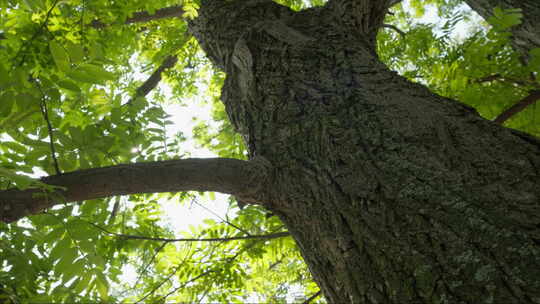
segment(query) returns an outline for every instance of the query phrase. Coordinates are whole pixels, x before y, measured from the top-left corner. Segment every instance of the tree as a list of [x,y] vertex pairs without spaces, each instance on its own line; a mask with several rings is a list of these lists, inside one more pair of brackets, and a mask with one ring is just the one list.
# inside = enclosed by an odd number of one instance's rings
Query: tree
[[[126,239],[138,239],[132,232],[167,233],[154,227],[151,214],[156,202],[141,203],[147,218],[134,216],[138,230],[116,221],[117,203],[108,212],[105,201],[53,207],[58,204],[128,194],[185,191],[217,191],[234,195],[240,204],[262,205],[269,215],[250,205],[236,223],[224,222],[257,241],[284,237],[277,215],[293,237],[305,262],[327,301],[337,303],[540,303],[539,226],[540,142],[534,136],[499,125],[510,118],[509,125],[538,136],[536,100],[540,97],[537,75],[540,65],[535,19],[539,4],[524,0],[521,12],[498,6],[497,1],[466,1],[484,17],[492,13],[493,30],[481,30],[463,41],[450,41],[449,32],[464,15],[456,13],[457,1],[433,1],[448,18],[438,34],[432,26],[407,24],[409,18],[396,1],[333,0],[297,11],[269,0],[233,1],[202,1],[196,18],[186,23],[175,18],[141,26],[137,21],[193,12],[193,3],[167,10],[148,4],[147,13],[141,13],[142,4],[53,3],[47,11],[36,1],[26,5],[40,16],[35,24],[27,12],[20,13],[8,2],[5,50],[19,50],[0,68],[12,78],[2,80],[5,118],[0,122],[12,140],[3,142],[3,174],[8,188],[0,193],[0,218],[7,223],[29,215],[32,228],[4,224],[2,233],[12,237],[4,247],[30,255],[33,250],[52,259],[31,256],[34,272],[53,270],[78,291],[71,295],[66,287],[58,292],[75,298],[88,286],[90,296],[108,297],[107,281],[99,272],[76,278],[66,265],[82,270],[93,264],[117,277],[118,264],[99,261],[103,249],[115,250],[101,237],[87,238],[98,229],[118,238],[116,248],[127,248]],[[218,70],[208,83],[213,89],[223,81],[221,99],[231,124],[222,125],[221,140],[234,148],[215,147],[223,158],[162,160],[172,156],[169,152],[154,153],[163,139],[162,128],[166,122],[162,109],[143,98],[180,57],[185,73],[167,75],[178,95],[201,69],[195,41],[177,36],[187,28]],[[181,283],[147,277],[149,292],[141,300],[165,301],[170,294],[157,292],[167,281],[173,293],[212,273],[221,273],[220,279],[239,289],[245,275],[233,264],[245,250],[258,259],[268,252],[263,243],[252,240],[233,254],[208,267],[203,257],[197,260],[201,268],[194,273],[177,276]],[[117,77],[130,70],[129,60],[136,51],[152,61],[164,58],[164,65],[138,87],[129,87],[131,98],[122,100],[123,88]],[[19,174],[38,166],[52,175],[36,181]],[[151,252],[150,262],[173,238],[155,238],[164,244],[140,249]],[[174,276],[187,264],[173,260],[174,268],[156,264],[156,276],[165,268]],[[227,300],[200,286],[193,289],[204,298]],[[42,274],[34,289],[52,289],[50,279]],[[267,232],[255,237],[237,223],[249,224]],[[11,298],[20,296],[12,284],[2,287]],[[207,144],[212,131],[201,127],[199,137]],[[242,136],[249,158],[243,161],[242,146],[234,132]],[[10,254],[6,268],[23,269]],[[29,30],[31,39],[18,39],[17,33]],[[115,165],[138,160],[132,148],[147,162]],[[36,235],[47,232],[53,247]],[[110,9],[110,20],[98,13]],[[122,50],[114,59],[103,55]],[[13,24],[20,18],[32,26]],[[289,7],[300,9],[299,3],[288,2]],[[511,39],[518,52],[506,46]],[[139,46],[131,40],[144,36]],[[412,1],[412,6],[421,9],[421,3]],[[115,259],[126,261],[127,253]],[[129,28],[115,24],[137,24]],[[226,229],[212,225],[208,230]],[[23,241],[25,233],[34,237]],[[31,296],[45,298],[43,292]]]

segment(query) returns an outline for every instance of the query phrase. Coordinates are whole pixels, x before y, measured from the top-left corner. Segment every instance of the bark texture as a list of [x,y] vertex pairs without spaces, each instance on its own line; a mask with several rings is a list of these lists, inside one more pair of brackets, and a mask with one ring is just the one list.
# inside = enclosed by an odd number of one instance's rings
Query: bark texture
[[49,193],[36,189],[30,189],[23,191],[15,189],[0,191],[0,221],[11,222],[32,214],[38,213],[57,204],[61,203],[95,199],[119,195],[142,193],[175,192],[186,191],[214,191],[236,195],[245,201],[250,202],[254,201],[265,180],[267,170],[264,162],[259,160],[249,161],[222,158],[210,159],[193,159],[188,159],[119,165],[110,167],[83,170],[42,178],[41,182],[63,188],[55,192]]
[[497,7],[504,9],[520,9],[523,16],[522,23],[512,29],[512,43],[515,49],[519,51],[523,56],[527,57],[531,49],[536,48],[540,48],[540,1],[536,0],[465,0],[466,3],[474,10],[485,19],[487,19],[493,16],[494,8]]
[[391,1],[330,1],[325,7],[293,12],[268,0],[236,1],[203,0],[198,18],[190,24],[190,29],[214,63],[228,73],[221,96],[232,123],[244,137],[251,156],[266,159],[271,165],[267,186],[261,193],[261,203],[281,217],[294,237],[314,277],[331,303],[540,303],[540,186],[540,141],[480,118],[475,111],[455,101],[433,94],[424,87],[407,81],[381,63],[374,52],[374,36]]

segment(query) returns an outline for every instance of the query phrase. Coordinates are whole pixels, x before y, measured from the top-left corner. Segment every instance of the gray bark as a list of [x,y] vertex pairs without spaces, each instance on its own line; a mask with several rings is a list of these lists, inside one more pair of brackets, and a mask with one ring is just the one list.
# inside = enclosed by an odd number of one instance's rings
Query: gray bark
[[46,192],[40,189],[28,189],[23,191],[16,189],[0,191],[0,221],[11,222],[26,216],[38,213],[57,204],[68,202],[88,200],[120,195],[143,193],[176,192],[185,191],[213,191],[231,194],[235,195],[247,202],[253,201],[265,181],[266,173],[266,166],[264,161],[255,160],[249,161],[221,158],[213,158],[202,159],[193,158],[185,159],[120,165],[76,171],[42,178],[40,182],[58,187],[52,192]]
[[536,0],[464,0],[468,5],[480,15],[484,18],[487,19],[493,16],[494,7],[498,7],[504,9],[520,9],[523,16],[522,23],[512,29],[512,43],[515,49],[519,51],[526,58],[532,48],[540,48],[540,1]]
[[478,116],[475,111],[455,101],[433,94],[424,87],[407,81],[381,63],[374,52],[374,33],[380,24],[387,5],[366,1],[330,1],[327,6],[295,13],[270,1],[228,1],[206,0],[190,28],[210,58],[228,74],[221,96],[232,123],[244,137],[251,156],[267,160],[271,165],[268,182],[258,198],[259,202],[282,219],[295,239],[315,279],[331,303],[540,303],[540,186],[540,141],[497,125]]

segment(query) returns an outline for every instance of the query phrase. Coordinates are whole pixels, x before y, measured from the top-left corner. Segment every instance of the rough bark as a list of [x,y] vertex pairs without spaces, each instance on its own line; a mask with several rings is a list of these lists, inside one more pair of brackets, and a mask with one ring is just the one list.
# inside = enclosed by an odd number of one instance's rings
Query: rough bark
[[524,57],[528,56],[530,50],[534,48],[540,48],[540,1],[536,0],[465,0],[466,3],[474,10],[485,19],[487,19],[493,16],[494,8],[497,7],[504,9],[520,9],[523,16],[522,23],[512,29],[512,43],[515,49],[519,51]]
[[266,167],[264,161],[257,160],[249,161],[222,158],[208,159],[188,159],[129,164],[83,170],[42,178],[40,182],[65,188],[53,193],[46,193],[42,190],[36,189],[30,189],[23,191],[15,189],[0,191],[0,221],[9,222],[17,220],[25,216],[38,213],[59,203],[96,199],[118,195],[124,195],[140,193],[147,193],[193,191],[214,191],[236,195],[245,201],[252,202],[256,200],[257,194],[265,180]]
[[228,74],[221,96],[233,125],[244,137],[251,156],[264,158],[271,164],[267,187],[262,192],[262,204],[281,217],[295,239],[315,279],[331,303],[540,303],[540,205],[540,144],[538,140],[483,119],[473,110],[455,101],[433,94],[423,86],[409,82],[384,66],[374,52],[374,36],[389,1],[330,1],[327,6],[295,12],[267,0],[237,1],[206,0],[190,28],[211,60]]

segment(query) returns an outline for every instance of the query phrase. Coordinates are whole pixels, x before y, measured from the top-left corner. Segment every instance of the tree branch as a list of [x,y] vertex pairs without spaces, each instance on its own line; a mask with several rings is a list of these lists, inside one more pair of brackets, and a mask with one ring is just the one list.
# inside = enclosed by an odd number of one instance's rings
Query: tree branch
[[29,189],[25,190],[11,189],[0,191],[0,221],[11,222],[28,215],[39,213],[48,208],[60,203],[97,199],[111,196],[144,193],[175,192],[186,191],[214,191],[230,194],[250,200],[255,203],[260,201],[260,193],[263,189],[268,171],[267,162],[260,159],[248,161],[224,158],[211,158],[203,159],[194,158],[186,159],[141,163],[126,164],[107,167],[82,170],[41,178],[41,183],[63,187],[50,194],[41,189]]
[[537,80],[533,79],[528,80],[511,78],[503,76],[499,73],[495,74],[489,75],[472,81],[475,83],[482,83],[487,82],[498,81],[505,82],[521,86],[531,86],[540,88],[540,85],[535,81]]
[[[177,17],[182,17],[185,12],[181,6],[171,6],[156,10],[154,14],[150,14],[148,11],[135,12],[132,17],[128,18],[123,24],[127,25],[129,24],[149,22],[150,21],[163,19]],[[114,25],[104,23],[99,20],[93,20],[89,25],[97,29],[102,29]],[[0,35],[0,40],[7,39],[3,31]],[[47,15],[47,19],[50,14],[49,12]],[[52,8],[56,7],[56,2],[55,4]]]
[[144,97],[158,85],[162,78],[162,73],[166,70],[173,67],[177,62],[179,58],[175,55],[169,55],[162,63],[149,77],[143,84],[136,89],[136,92],[134,97],[128,101],[125,105],[131,104],[136,98],[140,97]]
[[[189,280],[185,282],[180,286],[175,288],[164,296],[160,298],[157,302],[165,302],[166,298],[174,293],[180,289],[185,287],[189,284],[205,276],[215,272],[222,272],[223,266],[228,265],[235,261],[237,258],[260,242],[262,240],[255,240],[239,250],[235,255],[227,259],[224,265],[218,265],[218,267],[212,268]],[[155,289],[144,298],[135,303],[140,303],[147,297],[158,289]]]
[[192,201],[192,202],[196,204],[200,207],[204,209],[210,213],[215,216],[223,222],[230,226],[247,235],[251,235],[249,232],[244,229],[241,228],[236,225],[235,225],[226,219],[223,218],[218,214],[214,212],[202,204],[198,203],[195,197]]
[[156,241],[169,243],[170,242],[225,242],[239,240],[264,239],[272,239],[290,236],[290,232],[280,232],[261,235],[250,235],[233,237],[217,238],[174,238],[150,237],[146,236],[132,235],[117,233],[109,231],[102,227],[91,222],[87,222],[87,223],[104,232],[112,236],[113,236],[125,239],[140,240]]
[[[182,17],[184,13],[182,6],[172,6],[156,10],[154,14],[151,14],[145,11],[139,12],[134,13],[132,17],[128,18],[123,24],[128,24],[148,22],[154,20],[176,17]],[[95,28],[100,29],[110,26],[110,24],[106,24],[98,20],[93,20],[90,25]]]
[[45,121],[47,125],[49,137],[49,141],[51,152],[51,156],[52,158],[55,171],[56,174],[61,174],[61,171],[59,167],[58,161],[56,156],[56,152],[54,142],[53,130],[52,125],[49,118],[47,106],[45,101],[43,99],[40,104],[41,111]]
[[529,106],[535,103],[540,99],[540,90],[531,90],[528,95],[521,100],[506,110],[498,116],[493,120],[495,123],[502,124],[508,119],[522,111]]
[[162,63],[140,87],[136,91],[137,96],[146,96],[151,90],[155,88],[162,78],[161,75],[165,70],[173,67],[177,62],[179,58],[175,55],[169,55]]
[[391,24],[382,24],[383,29],[384,28],[388,28],[393,30],[399,34],[403,38],[407,37],[406,36],[406,33],[400,29],[396,26]]
[[169,243],[167,242],[163,242],[155,251],[154,253],[148,262],[143,267],[141,271],[138,271],[139,274],[133,286],[136,287],[139,283],[144,274],[146,274],[151,264],[156,260],[157,256],[161,250]]
[[303,304],[308,304],[312,302],[314,300],[319,296],[322,294],[321,290],[320,290],[314,294],[309,298],[305,301],[304,300]]

